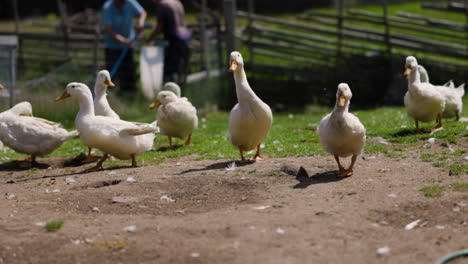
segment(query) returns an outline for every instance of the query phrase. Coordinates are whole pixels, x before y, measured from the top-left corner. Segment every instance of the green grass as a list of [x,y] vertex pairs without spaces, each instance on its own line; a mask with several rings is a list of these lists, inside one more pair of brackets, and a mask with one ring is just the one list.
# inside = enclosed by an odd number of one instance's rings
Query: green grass
[[47,231],[51,232],[59,230],[62,226],[63,225],[63,221],[50,221],[49,223],[48,221],[44,227]]
[[421,188],[420,191],[425,197],[440,197],[445,190],[445,186],[435,185],[433,186],[426,186]]
[[450,184],[450,187],[453,188],[454,191],[467,192],[468,192],[468,182],[457,182]]
[[[463,161],[466,151],[455,144],[451,144],[455,150],[453,153],[447,150],[436,152],[431,152],[423,147],[429,137],[436,137],[436,144],[453,140],[460,143],[467,142],[468,134],[465,123],[449,121],[445,122],[444,129],[431,135],[427,131],[428,124],[421,125],[425,129],[425,133],[418,135],[414,134],[413,121],[408,118],[403,107],[386,107],[374,109],[351,111],[359,117],[366,128],[368,138],[380,136],[389,141],[391,145],[385,145],[378,143],[366,143],[365,153],[370,154],[382,153],[388,157],[397,158],[406,158],[406,150],[415,149],[420,153],[421,160],[442,168],[454,175],[468,174],[467,162]],[[191,155],[193,160],[212,159],[237,159],[239,155],[238,151],[228,141],[226,137],[228,126],[228,112],[206,112],[199,117],[199,127],[193,135],[193,147],[179,147],[174,150],[168,149],[167,137],[159,135],[156,138],[153,152],[148,152],[137,157],[139,165],[159,164],[167,159]],[[320,107],[308,107],[303,112],[283,113],[275,113],[273,126],[262,150],[262,154],[268,157],[310,156],[311,155],[327,155],[320,144],[316,130],[322,117],[332,109]],[[87,151],[87,149],[77,137],[66,142],[49,156],[59,156],[71,158]],[[156,112],[146,109],[146,104],[140,104],[138,108],[136,102],[130,106],[136,109],[125,111],[123,115],[123,119],[142,122],[153,122]],[[2,163],[25,156],[8,150],[2,155]],[[72,106],[77,103],[70,100],[67,104],[49,103],[54,105],[54,111],[60,112],[62,108]],[[118,161],[108,160],[104,166],[123,165],[128,165],[129,161]],[[76,112],[67,117],[66,125],[68,129],[73,129],[73,120]],[[183,141],[179,139],[174,139],[174,144],[181,145]],[[245,155],[252,156],[253,152]],[[466,109],[462,116],[466,116]]]

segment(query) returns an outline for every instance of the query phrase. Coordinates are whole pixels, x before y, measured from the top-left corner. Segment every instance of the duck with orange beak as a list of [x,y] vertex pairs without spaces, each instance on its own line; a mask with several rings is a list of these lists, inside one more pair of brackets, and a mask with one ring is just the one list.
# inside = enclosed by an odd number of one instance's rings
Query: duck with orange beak
[[[244,69],[244,62],[242,56],[239,52],[235,51],[230,54],[230,64],[229,71],[233,72],[238,102],[233,108],[230,113],[229,122],[229,138],[232,144],[239,149],[241,157],[241,162],[253,162],[264,159],[260,154],[260,145],[266,138],[272,125],[273,117],[270,107],[259,98],[252,89],[249,84]],[[253,158],[246,160],[242,152],[252,150],[256,148],[256,153]]]
[[[95,111],[95,115],[101,116],[105,116],[120,120],[119,115],[111,108],[107,99],[107,88],[115,86],[110,77],[110,73],[106,70],[101,70],[97,75],[94,90],[94,102],[93,100]],[[81,162],[85,163],[97,161],[96,157],[92,155],[92,148],[88,146],[88,156]]]
[[[356,116],[348,112],[350,101],[352,97],[352,92],[347,83],[342,83],[338,85],[336,97],[336,102],[334,110],[323,118],[317,131],[320,137],[320,141],[326,151],[334,156],[339,168],[337,176],[342,177],[352,176],[353,172],[353,167],[356,161],[357,156],[361,154],[366,142],[366,131],[364,126]],[[348,169],[344,169],[340,162],[339,158],[348,157],[352,155],[351,164]]]
[[427,82],[422,83],[420,79],[420,73],[418,69],[418,63],[415,57],[410,56],[406,58],[405,69],[403,76],[408,79],[408,90],[404,97],[404,102],[408,115],[415,120],[416,133],[420,133],[419,122],[430,122],[437,121],[437,125],[431,129],[434,130],[442,127],[442,114],[445,108],[445,101],[444,97],[438,89],[433,85]]

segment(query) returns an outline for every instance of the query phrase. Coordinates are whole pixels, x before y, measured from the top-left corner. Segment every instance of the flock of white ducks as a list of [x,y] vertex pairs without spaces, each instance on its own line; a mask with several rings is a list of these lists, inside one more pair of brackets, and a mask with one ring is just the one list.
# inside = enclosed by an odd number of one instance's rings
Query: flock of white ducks
[[[462,98],[464,94],[464,84],[457,88],[456,89],[451,81],[446,85],[441,85],[439,86],[431,84],[426,70],[419,65],[415,57],[410,56],[406,58],[404,75],[408,80],[408,90],[404,97],[404,103],[406,107],[408,115],[415,120],[416,133],[420,133],[419,122],[430,122],[437,121],[437,125],[431,129],[434,130],[442,127],[442,118],[449,118],[454,117],[458,122],[462,108]],[[421,79],[421,75],[425,76]]]
[[[78,135],[84,144],[89,147],[88,160],[92,160],[91,151],[92,147],[101,150],[104,154],[94,167],[86,170],[91,171],[102,169],[103,162],[111,155],[122,160],[132,159],[132,167],[137,167],[136,156],[152,149],[156,132],[168,136],[169,147],[173,148],[172,137],[185,139],[184,146],[192,145],[192,135],[198,125],[197,110],[185,97],[181,97],[180,87],[174,83],[166,83],[162,91],[157,95],[157,99],[150,105],[151,109],[159,107],[155,122],[149,124],[123,121],[111,107],[107,99],[107,88],[113,86],[108,70],[98,72],[94,89],[94,101],[90,90],[85,84],[75,82],[68,84],[64,93],[55,99],[58,101],[70,97],[78,102],[80,108],[75,120],[76,131],[68,132],[56,123],[32,116],[32,106],[27,102],[23,102],[0,114],[0,140],[15,151],[30,155],[31,161],[35,162],[36,156],[42,156],[52,152],[68,139]],[[230,70],[233,74],[238,102],[230,112],[228,134],[230,142],[240,151],[241,162],[253,162],[264,159],[260,154],[261,144],[267,137],[273,121],[271,108],[257,96],[248,83],[241,54],[235,51],[230,54]],[[404,75],[408,80],[408,90],[403,99],[409,116],[415,120],[416,132],[419,133],[419,122],[427,122],[438,121],[434,129],[441,127],[443,117],[455,117],[458,121],[462,108],[462,97],[464,93],[464,84],[456,88],[451,80],[441,87],[430,84],[428,74],[424,67],[418,64],[416,58],[410,56],[406,58]],[[345,83],[340,83],[337,90],[335,107],[332,112],[323,117],[317,130],[321,143],[326,151],[333,155],[338,165],[337,177],[350,177],[358,155],[362,153],[366,140],[366,129],[359,119],[348,111],[352,94],[350,87]],[[340,158],[352,156],[350,165],[347,169],[341,165]],[[244,158],[243,151],[257,150],[251,159]]]

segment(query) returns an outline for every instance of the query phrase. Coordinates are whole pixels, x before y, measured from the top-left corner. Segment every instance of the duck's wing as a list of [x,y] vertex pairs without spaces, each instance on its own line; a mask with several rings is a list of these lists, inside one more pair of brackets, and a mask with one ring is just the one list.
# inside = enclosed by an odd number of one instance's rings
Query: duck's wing
[[133,136],[143,135],[144,134],[155,133],[159,132],[159,128],[157,127],[155,127],[149,124],[145,125],[147,126],[140,126],[127,128],[120,130],[121,135],[122,134],[125,134]]
[[54,122],[46,119],[35,117],[30,117],[35,121],[39,122],[55,127],[61,127],[61,124],[59,123]]

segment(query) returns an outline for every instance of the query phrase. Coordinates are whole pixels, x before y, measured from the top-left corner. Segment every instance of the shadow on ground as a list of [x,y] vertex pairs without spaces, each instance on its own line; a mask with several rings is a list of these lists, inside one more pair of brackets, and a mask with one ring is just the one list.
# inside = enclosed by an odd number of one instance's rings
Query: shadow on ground
[[179,174],[184,174],[194,172],[206,171],[211,170],[224,169],[231,165],[234,162],[237,167],[241,167],[249,165],[254,164],[254,162],[250,162],[242,163],[238,161],[228,161],[226,162],[220,162],[209,165],[203,168],[195,169],[191,169],[180,172]]

